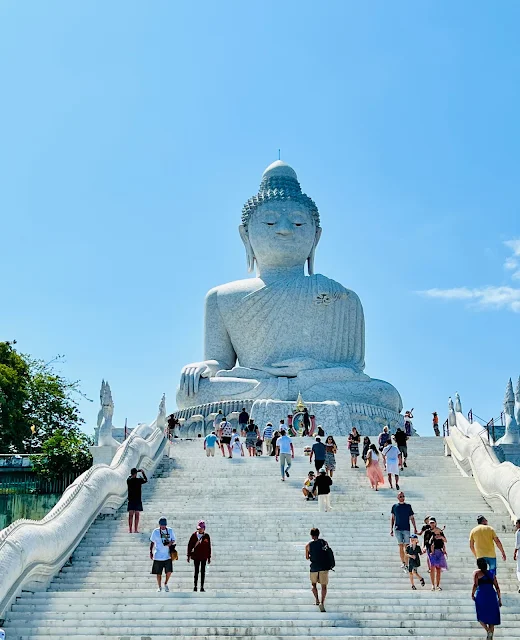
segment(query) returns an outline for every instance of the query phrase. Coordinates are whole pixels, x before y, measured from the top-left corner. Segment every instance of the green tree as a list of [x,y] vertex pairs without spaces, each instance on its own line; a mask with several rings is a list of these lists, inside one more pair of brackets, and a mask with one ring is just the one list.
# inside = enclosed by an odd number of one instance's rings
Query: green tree
[[59,429],[49,438],[43,444],[41,448],[41,455],[35,455],[31,457],[34,471],[43,478],[50,480],[62,477],[69,474],[79,475],[92,466],[92,456],[89,450],[89,446],[93,445],[93,440],[77,428],[70,428],[66,430]]
[[[81,394],[78,381],[71,382],[55,371],[52,365],[61,360],[61,356],[48,363],[17,352],[14,346],[15,342],[0,342],[0,453],[23,453],[41,451],[42,444],[58,430],[76,432],[79,426],[84,422],[79,413],[77,399]],[[34,435],[30,430],[34,425]]]

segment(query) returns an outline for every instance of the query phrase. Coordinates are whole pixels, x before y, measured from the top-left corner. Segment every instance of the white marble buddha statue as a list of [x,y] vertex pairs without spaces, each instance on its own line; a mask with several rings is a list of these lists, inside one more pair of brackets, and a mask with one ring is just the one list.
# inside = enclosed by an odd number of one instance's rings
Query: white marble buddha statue
[[[227,400],[264,399],[295,401],[300,391],[307,402],[335,401],[365,403],[400,412],[403,405],[399,393],[389,383],[371,378],[364,373],[365,338],[363,309],[358,296],[335,281],[314,272],[314,255],[322,232],[318,210],[314,202],[302,192],[295,171],[282,161],[276,161],[265,170],[258,194],[244,205],[239,231],[246,250],[248,271],[256,270],[256,276],[217,286],[208,292],[205,303],[205,360],[184,366],[176,399],[179,409]],[[308,275],[303,271],[307,262]]]

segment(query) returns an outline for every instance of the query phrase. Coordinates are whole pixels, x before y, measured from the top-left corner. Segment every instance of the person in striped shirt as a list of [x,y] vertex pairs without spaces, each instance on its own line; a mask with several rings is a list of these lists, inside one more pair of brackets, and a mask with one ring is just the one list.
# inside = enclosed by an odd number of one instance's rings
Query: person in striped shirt
[[271,422],[268,422],[266,426],[263,431],[262,437],[264,442],[266,446],[266,454],[271,456],[272,448],[273,427]]

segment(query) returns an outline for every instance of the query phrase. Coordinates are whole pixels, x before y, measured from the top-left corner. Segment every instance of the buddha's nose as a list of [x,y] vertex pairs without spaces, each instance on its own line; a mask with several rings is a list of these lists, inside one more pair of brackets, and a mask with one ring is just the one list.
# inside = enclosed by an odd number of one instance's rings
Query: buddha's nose
[[287,236],[292,234],[292,229],[290,223],[287,219],[282,218],[277,226],[276,233],[281,236]]

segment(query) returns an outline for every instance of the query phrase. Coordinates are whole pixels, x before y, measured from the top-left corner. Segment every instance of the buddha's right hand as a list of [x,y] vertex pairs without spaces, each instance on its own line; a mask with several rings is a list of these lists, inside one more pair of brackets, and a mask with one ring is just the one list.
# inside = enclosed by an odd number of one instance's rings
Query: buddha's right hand
[[219,367],[218,363],[215,361],[202,361],[204,362],[192,363],[184,366],[181,372],[180,389],[188,396],[195,395],[198,391],[200,378],[207,378],[214,374]]

